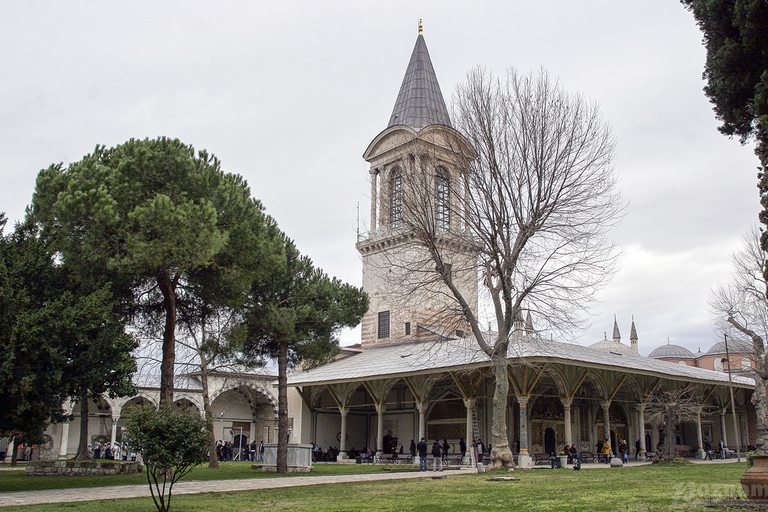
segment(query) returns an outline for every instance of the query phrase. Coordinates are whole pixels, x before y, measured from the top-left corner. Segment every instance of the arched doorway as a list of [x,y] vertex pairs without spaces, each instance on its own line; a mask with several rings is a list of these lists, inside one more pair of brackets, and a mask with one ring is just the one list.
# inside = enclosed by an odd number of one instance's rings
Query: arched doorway
[[544,433],[544,447],[547,454],[557,453],[556,444],[556,434],[553,428],[547,427]]

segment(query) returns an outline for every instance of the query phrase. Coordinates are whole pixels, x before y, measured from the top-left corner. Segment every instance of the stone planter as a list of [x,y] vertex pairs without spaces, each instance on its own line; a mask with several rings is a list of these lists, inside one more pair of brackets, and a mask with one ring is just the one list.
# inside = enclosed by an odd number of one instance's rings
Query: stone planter
[[[287,464],[289,473],[298,472],[309,472],[313,470],[311,453],[312,448],[312,444],[289,444],[287,450]],[[277,456],[277,444],[264,444],[264,464],[251,466],[255,469],[261,469],[265,472],[276,472]]]
[[741,478],[741,485],[748,499],[753,500],[760,500],[764,501],[768,500],[768,455],[755,455],[753,458],[754,462],[751,468],[748,469]]

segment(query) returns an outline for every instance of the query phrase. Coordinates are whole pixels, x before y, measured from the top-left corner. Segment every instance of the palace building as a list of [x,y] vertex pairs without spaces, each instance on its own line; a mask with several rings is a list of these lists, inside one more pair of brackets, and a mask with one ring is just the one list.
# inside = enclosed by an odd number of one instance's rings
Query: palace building
[[[301,396],[300,408],[290,411],[303,443],[313,440],[323,448],[334,447],[341,461],[351,452],[374,447],[378,453],[390,453],[421,438],[447,440],[457,454],[460,440],[469,439],[475,422],[487,447],[490,439],[493,378],[489,360],[455,319],[439,317],[444,305],[435,303],[440,294],[409,297],[392,289],[391,273],[403,268],[402,258],[416,258],[408,247],[408,232],[401,229],[403,197],[407,197],[411,180],[417,180],[422,188],[434,190],[434,223],[444,231],[455,262],[466,263],[476,256],[457,217],[447,213],[461,206],[444,204],[462,196],[448,192],[463,187],[459,153],[469,151],[451,142],[463,138],[453,129],[421,29],[386,129],[375,137],[362,156],[370,165],[371,189],[370,231],[359,236],[356,246],[363,258],[363,287],[372,300],[363,321],[361,346],[328,365],[291,375],[288,382]],[[557,452],[566,444],[575,444],[580,451],[593,451],[597,443],[609,438],[616,453],[618,440],[625,439],[632,448],[639,442],[641,458],[646,451],[655,451],[661,439],[659,430],[645,420],[645,401],[651,391],[692,385],[701,407],[696,423],[680,425],[676,440],[701,456],[705,439],[734,446],[737,432],[742,445],[749,444],[755,433],[754,409],[750,402],[754,382],[744,376],[732,376],[737,417],[733,420],[726,373],[639,356],[637,331],[633,319],[629,345],[623,344],[615,322],[613,340],[606,339],[587,347],[541,338],[529,317],[516,323],[508,361],[511,385],[508,400],[508,441],[522,466],[531,464],[532,454]],[[456,284],[477,306],[477,275],[463,275]]]
[[[370,308],[363,318],[361,345],[343,349],[341,357],[327,365],[289,375],[290,443],[315,443],[344,462],[351,452],[374,447],[378,453],[391,453],[421,438],[447,440],[453,454],[460,456],[459,443],[477,436],[490,445],[493,376],[489,359],[477,346],[459,317],[447,318],[439,293],[399,295],[385,275],[403,268],[402,259],[418,260],[402,227],[403,203],[415,179],[428,184],[435,225],[441,232],[454,268],[470,268],[478,253],[456,213],[464,184],[460,159],[473,151],[453,127],[421,29],[391,116],[383,131],[376,135],[362,156],[370,165],[371,190],[370,231],[359,235],[356,245],[363,262],[363,287],[370,297]],[[695,422],[679,425],[676,442],[703,457],[704,439],[734,448],[755,442],[755,411],[750,401],[755,382],[745,374],[752,361],[740,351],[724,364],[719,346],[699,356],[673,344],[659,347],[647,357],[639,356],[637,332],[633,318],[629,344],[622,343],[617,322],[612,336],[587,347],[545,338],[538,333],[531,315],[516,322],[508,360],[510,379],[507,419],[509,442],[521,466],[531,465],[534,454],[557,452],[567,443],[583,451],[595,451],[596,444],[609,437],[615,453],[620,440],[625,439],[633,452],[639,442],[641,458],[662,440],[660,430],[645,419],[645,402],[650,392],[691,385],[701,408]],[[275,442],[277,408],[275,374],[238,375],[216,374],[210,386],[216,438],[226,440]],[[90,407],[89,440],[120,444],[126,404],[160,401],[157,377],[138,376],[139,396],[122,399],[100,398]],[[38,455],[48,459],[74,455],[79,437],[78,403],[64,405],[76,420],[47,428],[47,442]],[[175,395],[176,405],[203,410],[200,377],[192,374],[177,378]],[[454,283],[476,308],[479,288],[475,272],[457,272]],[[733,418],[728,375],[730,368],[744,370],[732,376],[736,414]]]

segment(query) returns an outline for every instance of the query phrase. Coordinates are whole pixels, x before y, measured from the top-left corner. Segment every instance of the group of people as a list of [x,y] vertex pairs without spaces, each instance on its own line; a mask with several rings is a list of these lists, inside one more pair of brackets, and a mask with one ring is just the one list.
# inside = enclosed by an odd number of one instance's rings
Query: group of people
[[[433,459],[433,471],[442,471],[444,463],[451,447],[445,438],[441,444],[439,439],[435,439],[432,445],[431,452]],[[420,471],[428,471],[428,447],[425,438],[421,438],[420,442],[417,444],[411,441],[411,455],[414,456],[418,453],[420,466]],[[473,442],[473,448],[477,450],[482,450],[483,444],[479,439]],[[463,438],[459,442],[462,455],[466,450],[466,444]]]
[[[233,441],[227,441],[217,440],[216,446],[217,459],[222,462],[237,460],[247,460],[253,462],[263,462],[264,448],[263,440],[257,445],[255,440],[248,444],[238,448]],[[238,458],[238,450],[240,450],[240,455]]]
[[[706,437],[704,440],[704,447],[705,455],[704,460],[713,460],[712,453],[712,446],[709,440]],[[727,452],[726,448],[722,439],[718,443],[718,450],[721,459],[727,458]]]

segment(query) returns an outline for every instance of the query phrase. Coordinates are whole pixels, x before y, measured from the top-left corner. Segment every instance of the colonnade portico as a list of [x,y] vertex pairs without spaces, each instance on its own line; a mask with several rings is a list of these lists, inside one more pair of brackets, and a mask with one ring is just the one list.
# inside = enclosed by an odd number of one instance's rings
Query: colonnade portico
[[[646,402],[650,391],[692,385],[696,390],[702,412],[698,421],[680,426],[676,440],[694,450],[699,449],[706,415],[706,427],[713,437],[732,438],[722,411],[727,404],[727,377],[716,372],[643,358],[606,354],[586,347],[550,342],[557,348],[545,356],[532,356],[520,361],[510,357],[510,402],[508,440],[521,465],[528,465],[535,454],[547,449],[561,450],[564,445],[576,445],[578,450],[595,452],[597,443],[609,439],[612,452],[618,452],[618,442],[625,440],[632,454],[639,444],[639,458],[651,450],[646,439],[649,434],[654,448],[661,439],[657,428],[646,422]],[[375,447],[377,453],[392,453],[395,445],[409,446],[409,441],[447,439],[457,457],[460,438],[470,447],[473,412],[478,416],[479,434],[487,449],[492,443],[491,432],[492,376],[489,364],[478,363],[477,350],[465,364],[455,364],[461,357],[448,357],[444,367],[434,366],[434,359],[420,366],[419,359],[409,357],[418,352],[419,343],[402,347],[395,346],[370,349],[312,370],[291,375],[288,385],[297,388],[303,398],[301,414],[312,415],[313,430],[305,433],[301,441],[315,440],[323,449],[339,447],[339,459],[363,447]],[[741,376],[736,386],[737,406],[750,408],[751,382]],[[468,345],[458,340],[452,348],[459,353],[466,353]],[[564,352],[573,351],[570,359],[553,357],[551,353]],[[721,422],[709,420],[712,414],[721,416]],[[341,378],[351,374],[361,375],[356,378]]]
[[[257,439],[258,434],[268,434],[268,441],[276,439],[277,398],[269,390],[276,377],[269,374],[231,377],[224,373],[212,377],[209,383],[211,391],[211,402],[214,413],[214,429],[218,439],[228,440],[227,433],[236,424],[243,425],[241,434],[249,439]],[[157,376],[137,375],[134,380],[139,392],[135,396],[112,398],[107,395],[89,400],[88,443],[98,442],[118,446],[122,444],[122,432],[126,419],[126,411],[133,405],[152,404],[157,406],[159,402],[159,387],[155,381]],[[36,454],[35,458],[65,459],[74,455],[79,445],[80,433],[80,403],[68,399],[62,405],[63,412],[70,416],[71,420],[49,425],[44,434],[51,448],[49,453]],[[193,375],[178,378],[174,402],[177,407],[190,408],[204,416],[204,410],[199,383]],[[8,446],[6,458],[10,462],[13,446]],[[258,425],[265,425],[263,432],[257,432]],[[242,401],[244,405],[233,406],[233,402]]]

